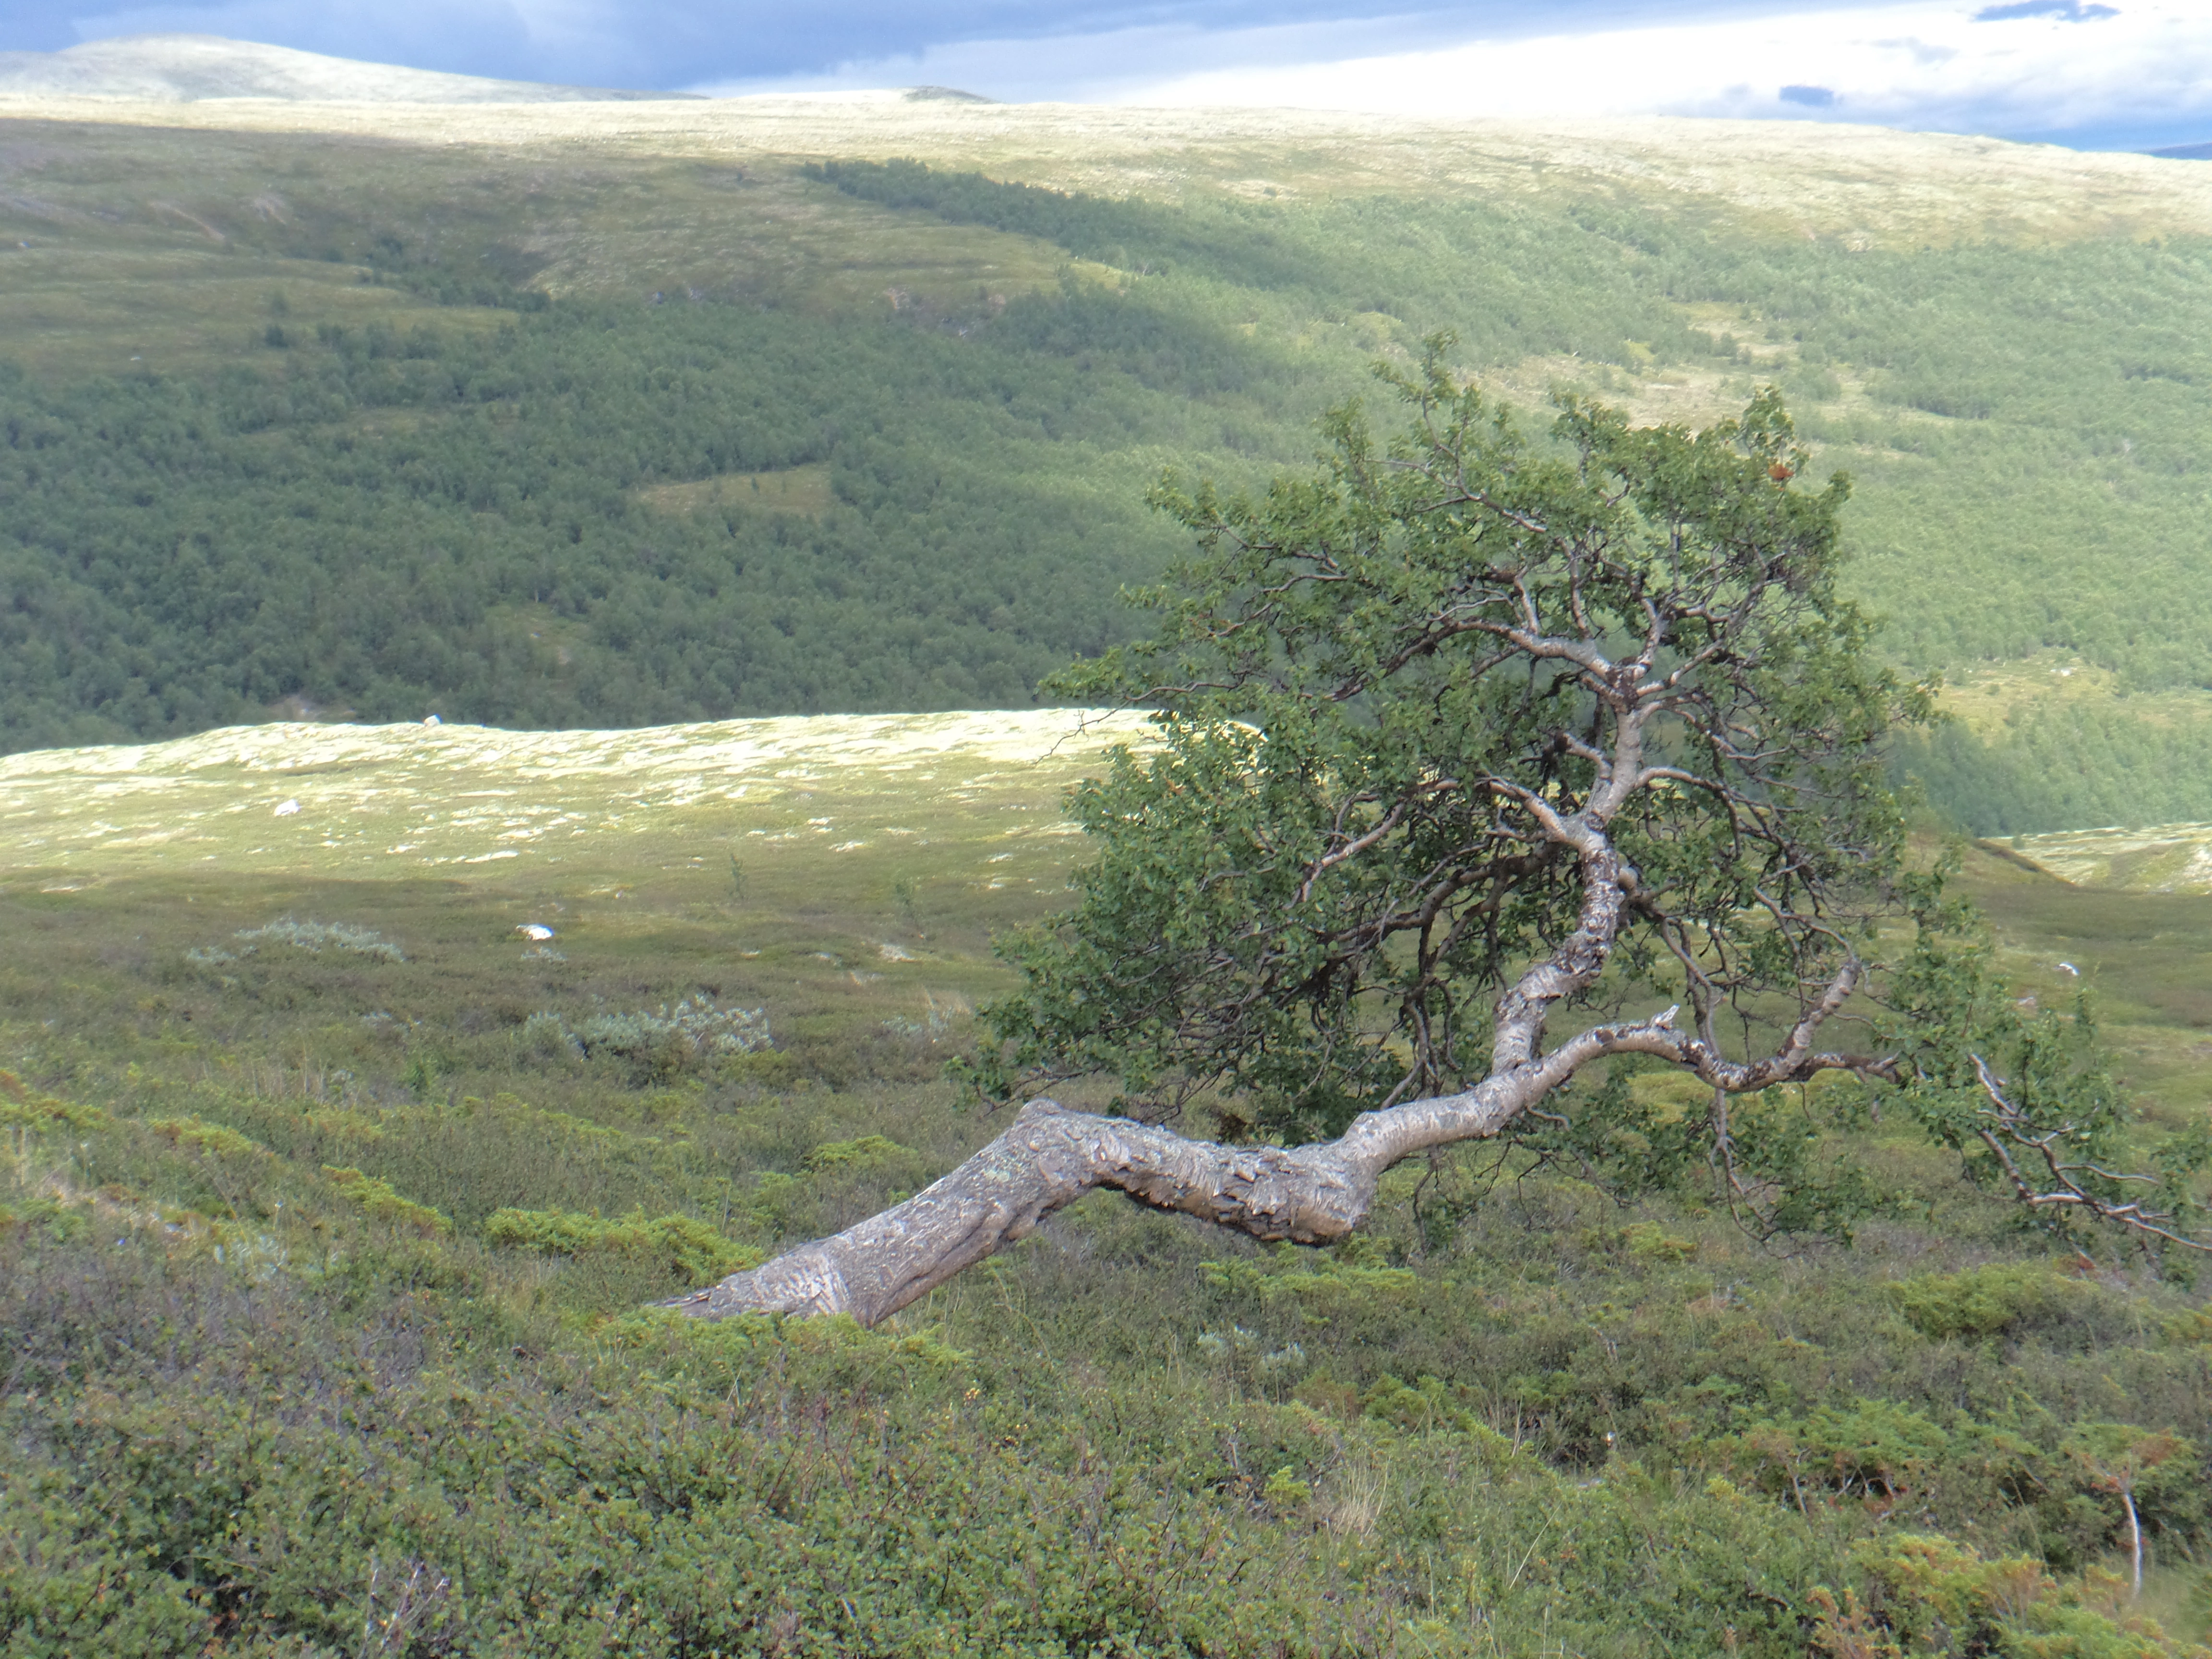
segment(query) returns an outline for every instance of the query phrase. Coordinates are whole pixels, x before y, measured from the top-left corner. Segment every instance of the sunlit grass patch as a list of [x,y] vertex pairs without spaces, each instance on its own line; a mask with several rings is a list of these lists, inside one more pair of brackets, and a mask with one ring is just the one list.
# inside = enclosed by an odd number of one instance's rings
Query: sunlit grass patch
[[[343,1110],[507,1092],[559,1105],[662,1085],[733,1091],[932,1076],[972,1030],[972,1009],[1008,983],[990,935],[1059,902],[1082,839],[1060,832],[1060,792],[1113,740],[1146,738],[1141,721],[1039,713],[771,720],[625,732],[554,733],[304,725],[237,729],[173,744],[15,756],[0,765],[0,994],[15,1018],[86,1032],[155,1076],[216,1081]],[[353,1150],[333,1143],[322,1162],[360,1166]]]
[[[11,359],[41,374],[183,374],[243,362],[274,373],[283,368],[288,348],[313,344],[319,325],[360,329],[376,323],[401,332],[425,325],[460,332],[497,326],[508,313],[480,307],[439,306],[401,289],[363,283],[356,268],[319,261],[256,257],[210,248],[142,246],[110,236],[77,238],[55,247],[51,233],[0,264],[0,326]],[[272,312],[272,299],[281,299],[282,314]]]
[[2087,830],[2017,837],[2014,849],[2063,879],[2080,886],[2127,889],[2159,893],[2212,893],[2212,823],[2172,823]]
[[685,515],[719,509],[817,516],[828,510],[834,500],[827,465],[806,465],[778,471],[726,474],[699,480],[647,486],[638,493],[644,504],[659,512]]

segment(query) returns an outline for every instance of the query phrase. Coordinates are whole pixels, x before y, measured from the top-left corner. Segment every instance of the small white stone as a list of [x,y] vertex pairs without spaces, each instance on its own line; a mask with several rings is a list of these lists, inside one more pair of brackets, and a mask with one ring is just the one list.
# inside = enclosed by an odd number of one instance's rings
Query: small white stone
[[275,815],[280,817],[292,816],[300,813],[301,805],[297,799],[287,799],[277,805],[275,809]]

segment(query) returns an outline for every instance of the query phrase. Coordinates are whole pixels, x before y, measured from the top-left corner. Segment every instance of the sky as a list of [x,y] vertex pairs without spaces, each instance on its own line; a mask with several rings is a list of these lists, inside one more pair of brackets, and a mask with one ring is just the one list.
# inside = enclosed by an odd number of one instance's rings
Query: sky
[[2212,0],[1467,0],[1439,4],[1396,0],[177,0],[117,6],[112,0],[0,0],[0,50],[56,50],[96,38],[168,31],[212,33],[417,68],[571,83],[731,93],[939,85],[1008,100],[1297,106],[1452,116],[1680,115],[1847,121],[2064,143],[2081,149],[2146,149],[2212,141]]

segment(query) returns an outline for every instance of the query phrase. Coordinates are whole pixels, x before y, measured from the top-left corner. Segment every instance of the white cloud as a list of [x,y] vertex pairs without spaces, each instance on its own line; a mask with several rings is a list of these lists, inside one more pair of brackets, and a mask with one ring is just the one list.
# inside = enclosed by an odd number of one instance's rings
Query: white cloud
[[2044,133],[2201,122],[2212,136],[2212,12],[2199,0],[2120,0],[2114,6],[2053,0],[2039,15],[1977,18],[1977,12],[2021,11],[2019,5],[1907,2],[1512,40],[1439,40],[1437,15],[1233,30],[1152,27],[1056,39],[964,42],[906,57],[855,62],[802,84],[823,88],[945,83],[1009,99],[1362,110],[1436,117],[1668,115],[1837,119],[1936,131]]
[[2106,17],[1977,20],[1969,8],[1947,4],[1847,9],[1759,20],[1527,40],[1270,70],[1218,70],[1165,80],[1147,91],[1167,104],[1295,104],[1447,115],[1799,115],[1934,128],[2059,128],[2212,108],[2212,15],[2198,5],[2154,0]]
[[[74,32],[84,40],[154,33],[203,33],[363,60],[497,77],[630,84],[662,73],[677,27],[643,23],[615,0],[149,0],[114,9],[85,13],[74,19]],[[696,16],[675,20],[696,30]]]
[[1590,115],[1806,116],[1936,129],[1984,131],[2057,130],[2212,111],[2212,12],[2186,0],[2131,0],[2124,11],[2074,20],[2051,15],[1978,20],[1973,9],[1952,3],[1840,9],[1712,24],[1653,27],[1492,44],[1478,41],[1442,50],[1262,70],[1218,70],[1166,78],[1146,90],[1146,101],[1358,108],[1438,115]]
[[[2100,142],[2173,143],[2212,138],[2212,0],[821,0],[800,8],[756,0],[673,0],[648,9],[622,0],[88,0],[114,9],[81,13],[62,0],[83,37],[167,29],[203,31],[426,68],[610,85],[661,85],[744,72],[695,89],[726,92],[951,85],[1006,100],[1306,106],[1438,116],[1678,114],[1821,118]],[[0,0],[0,39],[28,29],[33,0]],[[1395,16],[1319,16],[1330,6],[1400,6]],[[827,72],[787,73],[842,54],[849,60]]]
[[1432,14],[1376,18],[1362,17],[1232,29],[1210,29],[1190,24],[1164,24],[1042,37],[954,41],[896,56],[858,58],[821,73],[792,77],[734,79],[696,85],[689,89],[722,96],[772,91],[849,90],[929,85],[959,88],[1006,101],[1111,102],[1139,100],[1161,84],[1164,66],[1243,72],[1290,70],[1389,48],[1449,46],[1455,33]]

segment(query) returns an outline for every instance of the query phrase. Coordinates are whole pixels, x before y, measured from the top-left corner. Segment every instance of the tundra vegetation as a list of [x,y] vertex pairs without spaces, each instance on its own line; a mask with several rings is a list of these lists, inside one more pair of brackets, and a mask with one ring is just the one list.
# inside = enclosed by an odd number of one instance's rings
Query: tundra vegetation
[[[1592,1066],[1535,1133],[1440,1146],[1379,1175],[1363,1224],[1323,1248],[1257,1240],[1099,1192],[873,1326],[768,1313],[700,1322],[647,1308],[896,1206],[1005,1127],[942,1075],[946,1059],[1048,1078],[1069,1107],[1159,1116],[1249,1146],[1313,1144],[1364,1110],[1486,1074],[1496,994],[1579,927],[1588,884],[1538,827],[1599,786],[1575,744],[1454,756],[1520,786],[1526,903],[1431,960],[1391,915],[1390,880],[1355,856],[1316,883],[1358,940],[1279,921],[1298,861],[1345,850],[1325,805],[1438,841],[1475,821],[1419,788],[1441,729],[1469,730],[1445,678],[1417,696],[1329,696],[1321,612],[1241,690],[1178,672],[1248,602],[1237,560],[1273,556],[1318,484],[1237,505],[1274,463],[1311,441],[1275,400],[1352,385],[1355,360],[1413,343],[1293,351],[1259,323],[1309,316],[1297,295],[1243,332],[1260,284],[1208,289],[1171,241],[1109,283],[905,308],[824,337],[882,352],[989,350],[1006,316],[1094,332],[1048,337],[1032,360],[1199,423],[1148,452],[1133,437],[1065,499],[1116,504],[1163,459],[1223,479],[1168,503],[1210,537],[1164,654],[1129,654],[1059,691],[1182,690],[1158,750],[1102,762],[1093,743],[1029,768],[915,750],[741,769],[701,737],[690,771],[608,769],[588,806],[562,790],[556,740],[487,739],[442,777],[419,745],[477,740],[305,729],[234,762],[23,756],[0,767],[0,1629],[11,1652],[2074,1655],[2196,1651],[2209,1613],[2212,1327],[2186,1254],[2124,1229],[2055,1229],[1987,1177],[1990,1148],[1962,1127],[1990,1104],[1979,1055],[2036,1110],[2066,1109],[2105,1168],[2167,1173],[2168,1208],[2200,1133],[2210,898],[2082,892],[1988,843],[1945,852],[1844,738],[1915,704],[1911,682],[1862,651],[1823,471],[1856,455],[1802,455],[1771,399],[1703,446],[1576,404],[1529,471],[1739,484],[1762,534],[1819,556],[1768,597],[1837,720],[1775,757],[1852,828],[1756,827],[1770,779],[1745,787],[1751,844],[1805,854],[1838,908],[1783,907],[1772,927],[1735,934],[1735,843],[1700,866],[1684,795],[1644,791],[1617,833],[1677,915],[1711,921],[1568,989],[1658,1042],[1712,1042],[1742,1062],[1786,1035],[1808,978],[1859,955],[1871,987],[1953,1040],[1929,1056],[1825,1070],[1736,1094],[1723,1120],[1710,1079],[1628,1054]],[[589,388],[556,371],[513,407],[449,398],[311,422],[209,422],[142,473],[129,443],[58,435],[118,469],[85,505],[153,513],[203,455],[229,490],[287,478],[303,507],[329,475],[289,471],[295,445],[413,441],[431,414],[528,445],[530,410]],[[485,317],[465,227],[384,271],[377,301],[433,318],[416,362],[567,338],[634,362],[656,331],[751,326],[714,299],[592,310],[580,301]],[[264,296],[250,351],[110,386],[72,380],[58,356],[15,388],[55,401],[290,394],[295,368],[345,362],[346,338],[299,345]],[[740,453],[653,476],[564,451],[544,489],[596,478],[608,523],[708,519],[728,540],[777,526],[803,551],[851,501],[843,461],[823,518],[625,492],[778,470]],[[441,599],[415,635],[460,659],[467,628],[507,624],[544,648],[532,672],[574,688],[646,684],[592,635],[595,602]],[[1074,212],[963,180],[938,205],[868,198],[921,187],[910,169],[805,177],[775,188],[973,228],[971,198],[1010,204],[1025,247]],[[1236,393],[1178,378],[1152,300],[1212,295],[1221,362],[1276,365]],[[1494,210],[1642,273],[1664,251],[1664,217],[1617,210],[1658,240],[1632,252],[1586,200]],[[152,736],[288,695],[282,678],[137,723],[51,690],[47,730]],[[1197,202],[1231,231],[1327,238],[1375,207]],[[1201,1018],[1168,1027],[1127,1015],[1142,964],[1127,947],[1147,915],[1170,923],[1161,987]],[[2191,717],[2177,679],[2140,720],[2120,706],[2020,699],[2037,720],[2173,733]],[[1345,512],[1379,521],[1419,470],[1389,469],[1347,417]],[[1209,879],[1255,848],[1269,802],[1298,837],[1257,888]],[[468,504],[456,569],[497,567],[491,544],[532,509]],[[1500,703],[1524,732],[1583,695],[1571,674]],[[2000,930],[1987,938],[1926,882],[1954,862]],[[26,566],[95,615],[99,562]],[[1850,270],[1784,236],[1758,245],[1771,269]],[[1479,459],[1493,431],[1456,399],[1431,410]],[[1121,619],[1044,646],[1051,662],[1139,631]],[[1270,702],[1284,746],[1243,737],[1237,696]],[[425,680],[389,660],[387,712],[419,713]],[[682,734],[556,740],[578,751],[680,748]],[[1071,1045],[1066,1007],[1108,992],[1104,1020]],[[399,505],[462,525],[462,496],[407,492]],[[2195,251],[2093,244],[2118,269]],[[872,388],[885,428],[908,418],[896,381]],[[1038,834],[1064,804],[1091,839]]]

